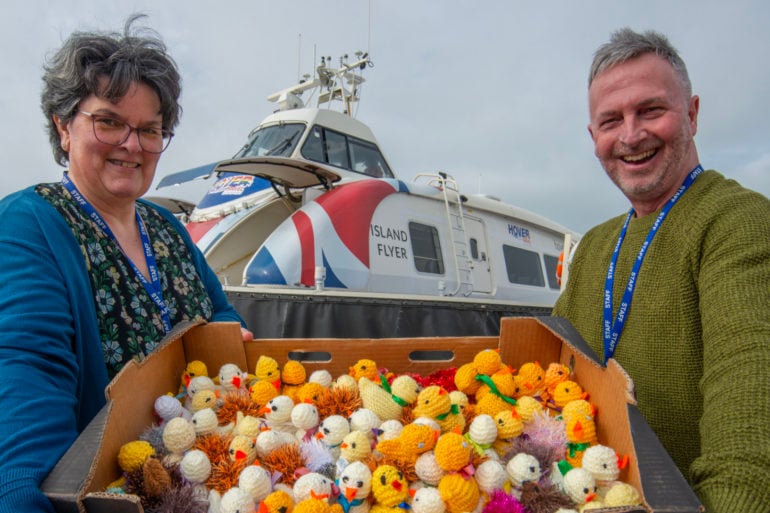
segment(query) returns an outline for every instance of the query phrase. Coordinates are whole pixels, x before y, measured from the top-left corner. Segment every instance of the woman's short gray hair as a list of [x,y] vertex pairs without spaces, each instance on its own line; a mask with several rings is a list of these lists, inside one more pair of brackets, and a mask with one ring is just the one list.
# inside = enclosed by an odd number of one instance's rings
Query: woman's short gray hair
[[[80,102],[92,94],[111,101],[116,101],[123,97],[133,83],[142,83],[154,88],[160,99],[163,128],[172,132],[181,115],[181,107],[178,102],[181,91],[181,78],[174,60],[168,55],[165,44],[157,33],[149,29],[132,30],[132,24],[144,15],[134,14],[126,21],[123,33],[74,32],[44,66],[41,106],[46,118],[49,137],[56,162],[63,166],[68,165],[68,153],[62,149],[59,133],[53,119],[54,114],[64,123],[68,123],[76,114]],[[99,83],[106,77],[106,83]]]
[[649,31],[638,33],[626,27],[615,31],[608,42],[600,46],[595,53],[590,71],[588,84],[590,88],[593,81],[599,74],[611,67],[647,53],[653,53],[665,59],[673,68],[688,100],[692,94],[692,88],[686,66],[676,50],[664,35],[655,31]]

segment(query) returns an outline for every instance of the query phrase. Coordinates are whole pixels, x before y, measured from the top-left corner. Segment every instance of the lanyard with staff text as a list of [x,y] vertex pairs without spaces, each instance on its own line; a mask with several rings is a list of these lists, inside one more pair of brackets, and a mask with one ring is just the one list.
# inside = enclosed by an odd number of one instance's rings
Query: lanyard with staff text
[[[126,256],[137,277],[159,310],[165,331],[169,332],[172,328],[168,306],[162,296],[162,288],[159,274],[148,232],[141,217],[137,210],[136,217],[150,277],[150,281],[148,281],[132,260]],[[87,200],[80,194],[75,185],[64,172],[62,183],[83,210],[119,247],[123,251],[113,233],[102,217]]]
[[624,327],[636,284],[636,279],[649,246],[668,213],[681,196],[691,185],[703,170],[699,163],[689,174],[675,194],[666,203],[656,219],[640,249],[632,268],[614,323],[612,321],[613,317],[612,313],[614,276],[620,249],[626,233],[629,222],[635,211],[631,208],[626,218],[615,247],[606,277],[604,298],[603,319],[604,360],[605,364],[614,354],[620,336]]

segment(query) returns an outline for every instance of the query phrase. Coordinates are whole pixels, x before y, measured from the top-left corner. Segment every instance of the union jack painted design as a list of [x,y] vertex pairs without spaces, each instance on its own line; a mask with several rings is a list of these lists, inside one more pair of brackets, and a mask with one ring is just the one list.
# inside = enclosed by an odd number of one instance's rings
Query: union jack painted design
[[369,276],[370,265],[369,244],[369,228],[375,211],[386,196],[396,193],[409,193],[414,186],[397,179],[365,179],[340,186],[310,202],[295,212],[268,238],[249,263],[244,276],[246,284],[302,285],[311,287],[315,284],[315,267],[323,267],[326,272],[324,286],[353,289],[365,289]]

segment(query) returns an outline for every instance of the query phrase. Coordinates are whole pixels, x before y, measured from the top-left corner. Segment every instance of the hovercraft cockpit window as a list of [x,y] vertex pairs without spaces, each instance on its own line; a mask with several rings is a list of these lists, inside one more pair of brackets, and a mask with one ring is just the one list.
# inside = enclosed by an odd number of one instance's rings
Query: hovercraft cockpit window
[[260,129],[252,133],[249,140],[235,158],[256,157],[273,156],[288,157],[292,154],[306,125],[299,123],[292,123],[290,124],[280,124],[268,126]]
[[302,156],[309,160],[324,163],[370,176],[381,178],[392,178],[393,174],[377,146],[369,142],[321,126],[316,125],[311,130],[301,150]]

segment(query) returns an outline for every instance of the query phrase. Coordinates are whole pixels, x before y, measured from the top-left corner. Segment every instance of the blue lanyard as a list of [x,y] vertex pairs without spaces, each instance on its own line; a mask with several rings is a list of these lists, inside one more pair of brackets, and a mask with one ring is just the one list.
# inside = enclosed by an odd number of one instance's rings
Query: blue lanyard
[[[162,296],[162,286],[149,235],[140,214],[136,210],[136,218],[145,255],[146,262],[150,276],[149,282],[130,258],[126,257],[139,280],[159,310],[165,331],[169,332],[172,328],[169,309]],[[118,246],[125,255],[120,244],[107,224],[102,217],[94,208],[87,199],[80,194],[75,185],[68,177],[66,171],[62,179],[62,183],[83,210]]]
[[620,249],[625,236],[631,218],[634,214],[633,207],[628,213],[616,244],[608,270],[605,283],[603,327],[604,353],[604,360],[606,365],[607,360],[613,356],[617,346],[618,340],[623,330],[635,288],[637,277],[648,248],[668,213],[674,205],[700,174],[704,170],[699,163],[690,173],[677,191],[664,206],[650,230],[645,241],[640,249],[633,266],[613,325],[613,315],[612,311],[614,276]]

